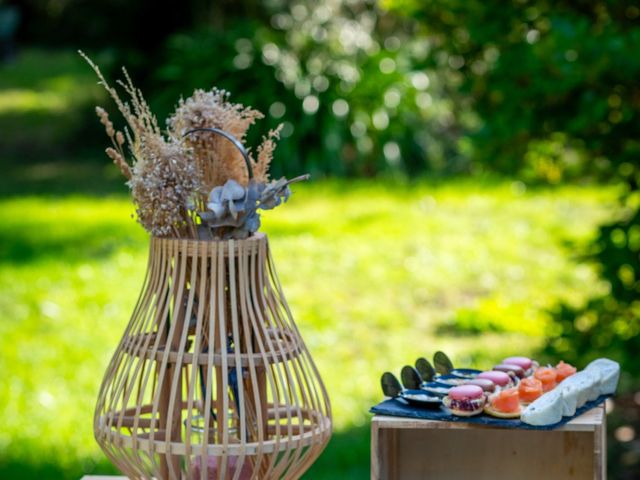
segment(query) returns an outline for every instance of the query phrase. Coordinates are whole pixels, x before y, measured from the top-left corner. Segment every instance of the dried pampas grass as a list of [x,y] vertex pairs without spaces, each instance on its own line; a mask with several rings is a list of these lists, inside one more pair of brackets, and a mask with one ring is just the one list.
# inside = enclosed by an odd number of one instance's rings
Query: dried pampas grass
[[141,92],[135,88],[126,70],[122,69],[126,82],[118,82],[128,95],[129,101],[122,100],[117,90],[108,84],[98,67],[87,56],[80,52],[96,73],[101,83],[110,95],[127,123],[126,141],[133,159],[130,165],[124,150],[125,135],[115,129],[106,111],[100,107],[96,107],[96,112],[114,146],[106,150],[107,155],[111,158],[128,180],[136,210],[138,222],[152,235],[161,236],[194,237],[196,229],[194,216],[189,207],[198,196],[207,195],[202,186],[202,177],[193,160],[191,150],[177,139],[163,136],[157,122]]
[[[203,224],[202,215],[207,208],[209,192],[234,180],[247,191],[250,183],[246,165],[235,145],[227,139],[204,131],[184,135],[194,129],[217,128],[230,134],[243,143],[248,130],[257,120],[265,117],[260,111],[230,101],[228,92],[215,88],[209,91],[196,90],[192,96],[179,102],[174,113],[167,121],[167,132],[163,134],[141,91],[134,86],[127,72],[123,69],[124,81],[117,82],[127,95],[126,101],[121,98],[117,90],[108,83],[98,67],[87,56],[79,52],[95,71],[101,83],[114,101],[127,124],[124,133],[115,128],[105,109],[96,106],[96,113],[112,143],[106,152],[128,181],[136,208],[138,222],[153,235],[162,237],[197,238],[203,227],[211,228],[212,237],[220,237],[223,233],[221,227],[211,227]],[[254,173],[253,188],[266,188],[269,180],[269,169],[281,130],[280,126],[267,134],[257,148],[255,157],[249,152],[249,160]]]
[[[214,88],[210,91],[196,90],[192,96],[185,100],[181,99],[175,112],[168,120],[168,129],[174,137],[181,137],[191,130],[202,128],[217,128],[225,131],[237,138],[240,142],[244,142],[248,129],[258,120],[265,117],[262,113],[249,107],[229,101],[230,94],[224,90]],[[222,185],[228,180],[233,180],[244,186],[248,184],[248,174],[240,153],[227,139],[205,132],[194,132],[184,140],[192,147],[207,189]],[[268,169],[276,146],[281,126],[267,134],[259,148],[257,161],[251,157],[256,182],[268,182]]]

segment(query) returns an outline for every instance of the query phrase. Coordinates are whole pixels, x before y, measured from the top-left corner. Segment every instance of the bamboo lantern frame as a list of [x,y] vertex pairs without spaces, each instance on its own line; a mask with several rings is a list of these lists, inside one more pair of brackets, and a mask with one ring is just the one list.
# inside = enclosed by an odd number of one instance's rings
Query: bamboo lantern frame
[[[201,240],[152,237],[146,277],[136,307],[103,379],[94,416],[94,434],[99,444],[113,463],[132,479],[191,480],[229,479],[233,480],[299,478],[319,455],[329,441],[332,423],[329,399],[316,367],[300,335],[279,283],[266,236],[258,233],[244,240]],[[198,131],[217,133],[233,143],[244,157],[250,181],[253,176],[250,159],[242,144],[234,136],[216,128],[202,128],[187,132],[185,136]]]
[[135,310],[108,368],[101,386],[94,419],[94,435],[110,460],[131,478],[185,479],[248,479],[299,478],[326,446],[331,434],[331,411],[327,393],[312,359],[294,322],[277,277],[266,236],[258,234],[245,240],[211,241],[152,238],[146,278]]

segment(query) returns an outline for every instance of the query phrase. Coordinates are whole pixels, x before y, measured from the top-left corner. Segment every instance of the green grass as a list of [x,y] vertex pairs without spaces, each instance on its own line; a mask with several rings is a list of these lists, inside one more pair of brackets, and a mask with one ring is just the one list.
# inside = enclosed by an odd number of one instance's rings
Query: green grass
[[[550,332],[546,310],[560,300],[576,303],[604,288],[590,269],[577,263],[570,245],[584,243],[593,235],[595,226],[610,215],[614,196],[612,189],[569,186],[523,192],[518,183],[474,180],[406,185],[392,182],[322,182],[298,187],[289,204],[263,216],[265,230],[270,236],[278,273],[291,308],[329,390],[334,411],[336,435],[307,478],[368,478],[368,408],[381,399],[379,376],[385,370],[399,371],[401,366],[442,348],[459,364],[489,365],[503,355],[533,352]],[[91,436],[92,414],[100,378],[132,311],[144,275],[147,241],[145,233],[131,218],[132,208],[126,196],[31,196],[0,199],[0,373],[0,478],[79,478],[82,472],[111,470]]]
[[[39,49],[25,49],[20,51],[16,62],[0,65],[0,130],[2,134],[0,145],[0,165],[6,167],[9,160],[23,165],[26,160],[51,161],[51,154],[68,154],[68,149],[79,143],[78,139],[96,135],[97,125],[86,120],[91,116],[94,105],[104,103],[106,96],[103,88],[98,84],[94,72],[75,51],[50,51]],[[110,55],[96,55],[96,60],[107,67],[111,62]]]

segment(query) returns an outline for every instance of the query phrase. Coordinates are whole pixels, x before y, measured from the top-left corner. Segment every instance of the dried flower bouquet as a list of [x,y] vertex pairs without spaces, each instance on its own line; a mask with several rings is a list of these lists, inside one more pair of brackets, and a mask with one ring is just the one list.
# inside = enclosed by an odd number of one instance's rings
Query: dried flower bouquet
[[269,180],[269,168],[279,137],[281,126],[269,132],[257,148],[255,156],[245,150],[242,144],[250,127],[264,115],[258,111],[230,101],[228,92],[215,88],[209,91],[197,90],[186,100],[181,99],[174,113],[167,121],[167,130],[163,133],[140,90],[135,87],[126,70],[122,69],[126,80],[117,82],[130,98],[124,102],[116,89],[107,82],[100,70],[87,56],[80,52],[96,73],[100,81],[114,101],[127,124],[123,132],[115,129],[106,110],[96,106],[96,112],[112,143],[106,152],[127,179],[136,208],[137,220],[152,235],[162,237],[205,239],[244,239],[256,232],[260,226],[259,210],[271,209],[286,201],[290,195],[289,184],[309,178],[305,175],[289,180],[284,178],[274,181]]

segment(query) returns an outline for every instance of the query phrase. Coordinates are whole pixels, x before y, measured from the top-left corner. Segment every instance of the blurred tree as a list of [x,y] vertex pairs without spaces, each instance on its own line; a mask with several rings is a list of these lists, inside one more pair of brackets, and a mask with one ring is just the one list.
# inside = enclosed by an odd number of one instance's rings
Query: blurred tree
[[[606,356],[620,361],[623,369],[622,391],[634,391],[640,381],[640,363],[636,360],[640,342],[640,168],[640,86],[637,81],[640,74],[640,7],[632,2],[621,1],[473,0],[384,0],[385,7],[409,16],[421,24],[431,47],[430,67],[451,72],[460,84],[458,91],[449,91],[456,116],[466,115],[468,106],[481,118],[477,129],[469,132],[473,147],[473,159],[477,167],[520,175],[526,179],[552,182],[588,177],[611,180],[621,184],[620,212],[614,221],[602,226],[588,253],[588,260],[594,263],[611,291],[580,306],[558,305],[545,350],[546,355],[581,365],[598,356]],[[613,440],[610,469],[615,478],[639,478],[640,462],[632,448]],[[625,413],[637,415],[637,411],[627,407]],[[621,425],[619,417],[612,424]]]
[[[640,388],[640,364],[636,358],[640,349],[640,263],[640,214],[638,208],[640,197],[636,177],[628,181],[634,187],[628,187],[621,199],[622,208],[619,219],[601,227],[597,238],[593,245],[588,259],[595,263],[603,278],[608,283],[610,290],[608,294],[592,299],[585,305],[577,307],[564,304],[558,306],[553,316],[554,324],[544,352],[551,358],[562,358],[577,365],[583,365],[588,361],[601,356],[615,359],[622,364],[621,389],[622,394],[616,398],[616,411],[609,417],[610,432],[617,432],[619,428],[634,432],[640,431],[640,421],[636,391]],[[640,460],[636,443],[620,439],[615,435],[609,435],[609,471],[612,477],[621,480],[640,478]]]
[[371,175],[383,171],[403,171],[411,174],[427,171],[459,171],[469,167],[459,145],[460,135],[451,122],[448,100],[440,93],[446,84],[426,65],[429,49],[427,41],[414,33],[414,23],[380,11],[372,1],[305,0],[296,2],[265,2],[263,9],[254,11],[250,18],[228,15],[207,27],[174,35],[169,39],[166,56],[157,77],[161,83],[153,103],[164,113],[168,112],[179,95],[188,96],[194,88],[222,87],[233,93],[232,99],[251,105],[268,114],[270,127],[284,121],[283,137],[288,137],[276,153],[274,173],[308,171],[338,175]]
[[495,0],[438,0],[427,2],[415,0],[384,0],[385,7],[409,16],[421,24],[431,48],[429,59],[433,67],[456,72],[460,88],[448,91],[457,105],[454,111],[458,115],[465,114],[469,103],[482,120],[472,135],[476,162],[494,170],[521,174],[552,182],[592,174],[608,177],[628,176],[640,150],[639,134],[640,90],[637,80],[640,70],[640,56],[634,54],[640,46],[640,8],[630,2],[616,1],[611,2],[524,0],[506,2]]

